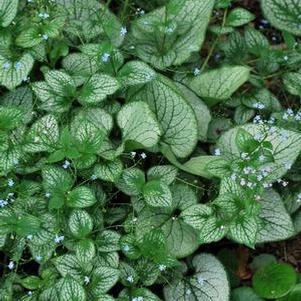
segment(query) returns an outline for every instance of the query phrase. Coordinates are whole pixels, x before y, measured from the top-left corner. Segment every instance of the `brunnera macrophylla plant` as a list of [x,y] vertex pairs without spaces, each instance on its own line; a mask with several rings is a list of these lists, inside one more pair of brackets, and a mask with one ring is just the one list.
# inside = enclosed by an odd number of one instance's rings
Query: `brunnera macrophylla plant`
[[230,301],[231,286],[226,269],[215,255],[202,252],[202,246],[225,239],[253,248],[258,244],[288,239],[301,232],[301,188],[300,184],[301,114],[299,103],[301,95],[301,48],[298,42],[301,35],[301,0],[261,0],[260,4],[267,23],[284,41],[276,48],[277,37],[270,42],[266,35],[254,26],[255,14],[229,0],[96,1],[90,0],[0,0],[0,230],[1,270],[0,299],[30,301]]

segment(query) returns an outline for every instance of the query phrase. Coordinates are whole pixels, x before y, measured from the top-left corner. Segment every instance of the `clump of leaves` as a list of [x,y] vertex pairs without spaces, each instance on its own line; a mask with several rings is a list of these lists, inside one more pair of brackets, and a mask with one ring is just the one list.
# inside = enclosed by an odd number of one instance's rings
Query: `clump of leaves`
[[[215,243],[215,250],[227,240],[255,249],[258,244],[286,240],[301,232],[301,188],[300,184],[301,114],[299,103],[301,95],[301,48],[299,44],[301,33],[301,0],[261,0],[255,12],[232,0],[127,0],[123,1],[69,0],[0,0],[0,248],[1,272],[0,299],[30,301],[203,301],[258,300],[262,298],[284,300],[300,300],[300,284],[292,267],[273,261],[254,272],[253,288],[239,287],[240,281],[235,273],[235,262],[227,263],[224,256],[210,254],[210,243]],[[207,254],[199,247],[206,244]]]

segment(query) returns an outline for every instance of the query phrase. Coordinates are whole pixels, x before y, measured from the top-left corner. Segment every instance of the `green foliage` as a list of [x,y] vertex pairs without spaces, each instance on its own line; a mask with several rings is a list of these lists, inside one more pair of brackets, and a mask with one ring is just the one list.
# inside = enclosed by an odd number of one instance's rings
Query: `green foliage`
[[[288,240],[301,232],[300,154],[301,148],[300,72],[301,68],[300,28],[301,4],[299,0],[261,0],[256,10],[237,1],[225,0],[134,0],[126,1],[66,0],[0,0],[0,235],[1,269],[0,299],[6,301],[234,301],[260,301],[264,299],[300,301],[300,284],[292,267],[281,263],[271,254],[258,255],[249,266],[253,274],[253,288],[243,286],[251,282],[241,282],[241,250],[272,242]],[[260,8],[267,19],[258,24]],[[231,240],[231,249],[220,250],[220,246],[230,245],[226,240]],[[218,256],[199,252],[204,248]]]

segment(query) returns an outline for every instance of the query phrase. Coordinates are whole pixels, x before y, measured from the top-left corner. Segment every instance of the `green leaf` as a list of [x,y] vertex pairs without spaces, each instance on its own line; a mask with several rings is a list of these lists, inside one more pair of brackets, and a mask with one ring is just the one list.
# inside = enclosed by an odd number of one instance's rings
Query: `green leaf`
[[272,130],[269,130],[269,127],[264,125],[248,124],[243,126],[234,128],[228,131],[221,136],[218,142],[218,146],[221,150],[221,152],[231,160],[236,159],[240,157],[240,151],[236,145],[235,141],[237,133],[239,129],[243,129],[250,133],[253,137],[257,134],[266,134],[267,136],[265,140],[266,141],[272,144],[273,149],[272,153],[274,158],[274,162],[269,164],[271,172],[266,180],[274,181],[282,177],[287,171],[286,165],[292,165],[295,161],[299,154],[301,150],[301,137],[299,133],[272,126]]
[[88,41],[95,38],[98,40],[109,40],[113,45],[118,46],[122,44],[124,37],[120,33],[121,28],[122,26],[118,18],[112,13],[110,11],[106,5],[94,0],[88,0],[64,1],[60,0],[58,4],[62,12],[67,15],[67,26],[63,29],[66,31],[67,35],[74,39],[78,38],[79,33],[81,39]]
[[[57,291],[59,297],[58,301],[62,299],[65,300],[79,301],[83,301],[87,300],[86,298],[86,294],[84,288],[75,280],[71,277],[67,276],[66,277],[60,280],[59,281],[56,285]],[[50,300],[56,301],[57,299],[55,298],[53,299]]]
[[142,242],[139,244],[142,255],[154,261],[159,263],[165,260],[168,254],[167,253],[167,249],[165,236],[161,229],[154,229],[144,235]]
[[[25,86],[26,87],[20,87],[12,91],[10,91],[3,96],[0,102],[1,104],[9,109],[12,109],[9,107],[16,107],[20,110],[22,111],[23,118],[23,122],[27,124],[28,123],[32,120],[33,116],[33,94],[30,88]],[[8,124],[9,120],[6,120],[4,124]],[[12,121],[11,117],[10,119],[10,123]],[[1,116],[1,121],[3,120]]]
[[255,15],[254,15],[247,10],[239,7],[240,8],[233,9],[229,14],[227,17],[226,22],[226,26],[230,26],[237,27],[244,25],[254,20],[255,19]]
[[104,294],[110,290],[117,282],[119,278],[119,273],[118,269],[113,268],[109,267],[101,266],[96,268],[93,272],[92,278],[90,286],[91,292],[93,296],[97,297]]
[[[130,291],[129,292],[125,290],[122,291],[119,296],[120,297],[120,301],[132,301],[134,298],[134,301],[138,300],[149,301],[158,301],[162,300],[149,290],[145,288],[135,288]],[[140,298],[140,299],[137,298],[141,297]]]
[[285,208],[282,200],[280,196],[275,190],[270,190],[265,193],[260,201],[261,207],[260,217],[262,220],[262,225],[257,236],[256,243],[263,243],[267,242],[284,240],[294,235],[294,228],[291,217],[288,213]]
[[92,206],[96,201],[96,199],[93,191],[88,187],[84,186],[80,186],[71,191],[68,195],[66,201],[66,203],[68,207],[77,208],[83,208]]
[[111,95],[116,92],[119,88],[119,84],[117,80],[114,78],[106,74],[95,74],[85,83],[81,90],[78,98],[81,103],[90,105],[93,104],[98,104],[102,102],[106,99],[107,96]]
[[12,61],[9,59],[0,54],[0,84],[4,86],[8,89],[11,90],[13,89],[22,83],[22,81],[26,79],[32,68],[34,63],[34,60],[30,54],[26,53],[25,53],[17,60],[16,61]]
[[68,221],[68,226],[71,233],[74,237],[79,238],[86,237],[92,231],[93,227],[93,221],[91,217],[86,211],[82,210],[73,210],[71,214]]
[[226,229],[221,227],[221,225],[218,221],[217,217],[215,215],[213,208],[207,205],[198,204],[188,208],[182,212],[180,216],[182,217],[184,222],[196,229],[199,234],[199,243],[202,244],[209,243],[221,240],[226,234]]
[[[223,178],[231,175],[230,162],[222,157],[214,157],[216,158],[211,160],[205,165],[205,169],[208,173],[209,174],[219,178]],[[205,158],[202,159],[205,160]]]
[[89,265],[96,255],[96,247],[94,243],[91,239],[82,239],[76,243],[75,246],[75,252],[76,256],[83,264],[87,263],[87,265]]
[[7,27],[12,22],[16,15],[17,13],[19,0],[2,0],[0,4],[0,26],[3,27]]
[[301,96],[301,83],[300,85],[301,79],[301,72],[289,72],[291,73],[286,73],[283,77],[283,83],[287,91],[293,95],[300,96]]
[[242,287],[234,289],[231,293],[231,301],[263,301],[263,299],[258,296],[251,287]]
[[253,279],[253,287],[256,292],[260,297],[270,299],[274,299],[282,297],[286,295],[295,285],[297,281],[297,275],[294,269],[291,265],[282,263],[274,263],[260,269],[254,274]]
[[174,166],[170,165],[157,165],[159,166],[154,166],[150,168],[147,172],[147,176],[148,180],[151,180],[158,179],[168,185],[172,184],[176,178],[178,171]]
[[121,177],[117,183],[117,187],[123,192],[128,195],[135,196],[139,195],[143,191],[143,187],[145,182],[145,176],[143,172],[140,169],[136,168],[129,168],[124,170]]
[[195,91],[197,95],[204,98],[207,104],[211,106],[223,100],[230,98],[233,93],[243,84],[249,79],[250,69],[246,67],[242,66],[229,66],[209,71],[198,76],[193,79],[190,84],[191,89]]
[[180,90],[176,87],[172,81],[162,76],[158,76],[156,79],[146,85],[138,91],[133,91],[132,99],[136,100],[140,100],[142,99],[147,102],[151,110],[154,112],[161,127],[161,141],[169,146],[174,154],[178,157],[183,158],[188,156],[194,148],[196,144],[198,135],[196,118],[191,106],[187,103]]
[[117,232],[109,230],[105,230],[97,236],[97,240],[96,241],[99,253],[100,252],[112,252],[117,251],[120,249],[119,245],[119,241],[121,236]]
[[299,282],[287,295],[280,299],[278,300],[281,301],[296,301],[300,300],[301,296],[301,285]]
[[248,214],[240,214],[240,216],[236,218],[229,228],[229,231],[227,235],[229,238],[241,244],[242,244],[249,246],[247,247],[254,248],[256,241],[258,230],[258,226],[259,222],[258,218]]
[[197,300],[220,301],[229,301],[229,286],[226,272],[220,262],[213,256],[209,254],[201,254],[194,257],[192,263],[195,273],[191,276],[187,276],[179,280],[175,280],[168,286],[164,288],[165,301],[171,301],[178,300],[176,301]]
[[76,90],[75,83],[71,76],[64,72],[55,70],[50,70],[45,75],[45,82],[35,82],[32,86],[33,90],[42,103],[41,104],[41,108],[47,111],[61,113],[67,111],[70,107],[72,99],[75,95]]
[[43,184],[44,190],[51,193],[56,192],[65,192],[69,190],[73,185],[73,180],[71,176],[68,172],[61,168],[53,166],[47,166],[42,170]]
[[144,147],[153,147],[158,143],[161,132],[157,121],[155,116],[146,103],[142,102],[132,102],[122,107],[117,116],[117,121],[119,126],[122,130],[123,141],[130,143],[130,142],[135,143]]
[[161,229],[166,237],[167,243],[167,248],[170,255],[179,258],[187,256],[193,253],[198,247],[198,238],[197,231],[183,221],[183,219],[179,216],[179,212],[181,212],[187,208],[197,203],[196,195],[193,190],[186,186],[177,184],[171,188],[172,194],[172,208],[145,208],[140,212],[136,226],[136,233],[138,240],[142,239],[145,234],[149,232],[149,229]]
[[16,107],[5,107],[1,106],[0,109],[0,130],[3,131],[7,131],[12,130],[16,128],[20,125],[21,125],[23,117],[23,111]]
[[245,130],[241,128],[239,128],[236,135],[235,140],[236,145],[241,152],[251,153],[256,150],[256,149],[259,145],[259,142],[255,140],[251,134]]
[[214,174],[211,174],[209,170],[213,167],[213,171],[216,171],[216,164],[214,163],[218,163],[218,167],[220,166],[219,163],[222,163],[220,158],[216,156],[197,156],[199,157],[194,157],[182,165],[182,169],[187,172],[196,175],[206,178],[210,179],[210,178],[214,177]]
[[261,0],[261,6],[264,14],[274,27],[281,30],[284,30],[295,35],[301,35],[300,17],[301,11],[301,4],[300,0]]
[[188,59],[193,52],[197,52],[201,47],[205,37],[206,30],[214,4],[213,0],[196,1],[191,0],[180,3],[172,0],[166,7],[160,8],[138,19],[133,23],[131,28],[130,43],[135,45],[134,51],[137,56],[144,61],[148,62],[158,69],[163,69],[172,65],[179,65]]
[[172,197],[171,192],[167,184],[159,180],[151,180],[146,183],[143,188],[143,196],[147,204],[154,207],[170,207],[172,203]]
[[191,106],[195,114],[196,119],[197,123],[198,133],[198,139],[201,141],[206,141],[209,124],[211,120],[211,115],[210,111],[205,103],[192,91],[185,86],[179,83],[176,83],[176,84],[183,94],[183,95],[185,99]]
[[118,75],[119,80],[122,84],[124,86],[132,86],[142,84],[144,84],[156,78],[156,72],[146,64],[144,62],[138,61],[131,61],[127,63],[126,63],[119,72]]
[[87,79],[98,71],[98,66],[95,61],[91,60],[87,55],[80,53],[71,53],[66,57],[62,60],[62,64],[65,70],[71,75],[77,86],[78,86],[84,83]]
[[63,277],[65,277],[68,275],[73,276],[71,277],[75,279],[78,281],[82,281],[82,277],[86,274],[90,272],[92,268],[92,265],[82,260],[74,255],[69,254],[65,254],[63,255],[58,257],[53,260],[54,264],[56,268]]
[[19,47],[26,48],[31,48],[38,45],[44,41],[40,32],[42,30],[41,29],[38,25],[34,24],[33,25],[25,29],[18,35],[16,39],[16,43]]
[[259,31],[250,26],[245,30],[245,41],[248,51],[260,57],[264,51],[265,53],[269,47],[269,42],[265,35],[263,34]]
[[35,276],[29,276],[20,280],[21,285],[26,288],[30,290],[38,289],[42,283],[41,279],[39,277]]
[[117,181],[120,177],[122,173],[123,169],[123,164],[121,160],[117,159],[113,161],[105,161],[95,165],[93,170],[93,174],[97,176],[97,178],[98,178],[104,181],[113,182],[113,183]]
[[52,115],[46,115],[34,123],[31,128],[27,136],[27,144],[25,148],[27,152],[41,152],[45,151],[49,152],[53,152],[59,140],[59,127],[56,118]]

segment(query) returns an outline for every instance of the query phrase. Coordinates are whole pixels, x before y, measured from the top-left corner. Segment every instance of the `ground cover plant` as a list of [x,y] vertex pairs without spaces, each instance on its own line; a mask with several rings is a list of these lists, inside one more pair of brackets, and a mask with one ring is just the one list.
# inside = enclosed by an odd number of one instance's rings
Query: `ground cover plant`
[[0,0],[0,301],[261,301],[266,300],[301,301],[301,239],[298,235],[301,231],[301,112],[300,108],[301,86],[301,0],[106,0]]

